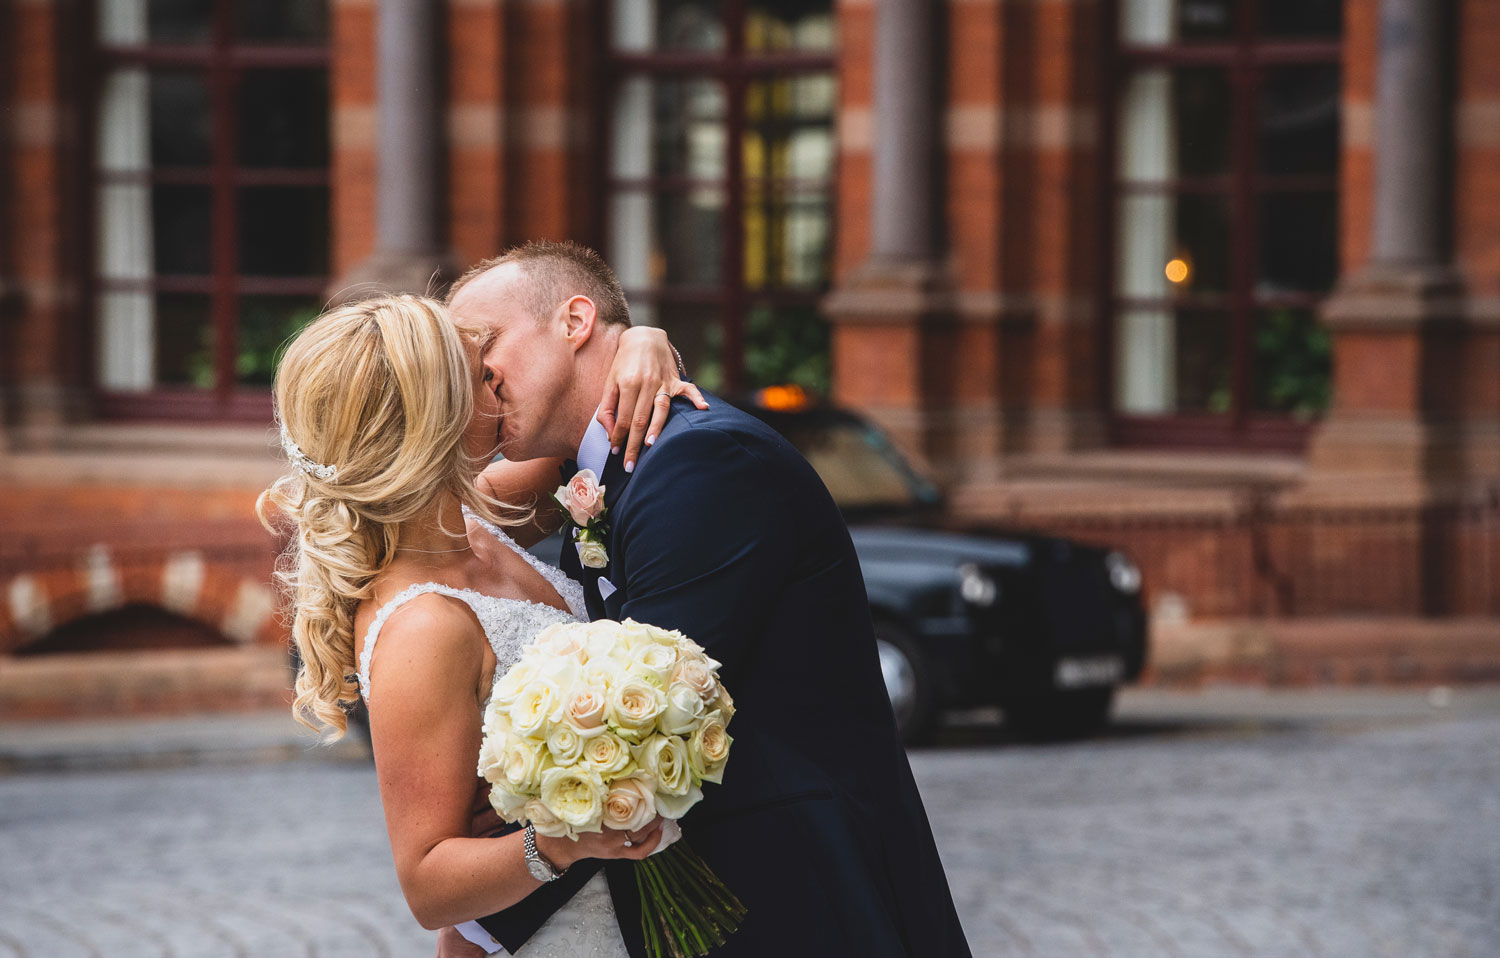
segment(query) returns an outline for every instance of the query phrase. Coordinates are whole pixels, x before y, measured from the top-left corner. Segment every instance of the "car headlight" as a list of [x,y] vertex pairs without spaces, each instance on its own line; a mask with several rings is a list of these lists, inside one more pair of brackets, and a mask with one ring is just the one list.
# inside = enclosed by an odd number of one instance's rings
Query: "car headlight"
[[981,570],[977,565],[966,564],[958,567],[959,589],[961,597],[970,604],[982,607],[992,606],[999,599],[999,587],[995,580]]
[[1142,578],[1140,570],[1130,559],[1118,552],[1110,552],[1105,560],[1111,583],[1118,591],[1128,594],[1134,594],[1140,590],[1142,583]]

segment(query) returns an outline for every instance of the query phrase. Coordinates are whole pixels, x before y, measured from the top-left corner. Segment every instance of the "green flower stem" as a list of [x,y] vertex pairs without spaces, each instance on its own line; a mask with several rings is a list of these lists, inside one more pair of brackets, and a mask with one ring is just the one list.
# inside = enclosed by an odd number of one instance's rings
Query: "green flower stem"
[[671,862],[663,861],[661,862],[652,862],[652,872],[659,880],[666,895],[690,924],[699,926],[706,920],[698,901],[683,889],[677,886],[676,875]]
[[[664,958],[659,932],[655,923],[648,920],[643,920],[643,935],[647,951],[650,958]],[[642,868],[636,868],[635,874],[640,900],[640,907],[643,918],[649,918],[651,913],[648,905],[646,891],[646,881]]]
[[700,882],[715,892],[718,903],[735,919],[742,919],[748,912],[744,906],[707,864],[691,847],[681,841],[662,855],[674,855],[674,863],[684,867]]
[[[687,932],[696,941],[698,950],[693,954],[702,955],[707,953],[708,946],[695,924],[684,912],[676,900],[667,890],[664,879],[658,869],[654,868],[649,872],[655,883],[655,887],[667,909],[676,913]],[[683,945],[686,949],[686,940]]]
[[673,902],[693,904],[699,920],[695,923],[696,928],[712,939],[714,945],[723,945],[725,938],[714,913],[716,910],[712,901],[705,896],[705,889],[696,883],[681,868],[678,862],[662,862],[660,871],[665,884],[673,895]]
[[738,922],[729,911],[719,891],[699,881],[696,875],[691,869],[683,867],[681,863],[676,863],[674,868],[675,876],[678,884],[686,888],[700,903],[700,907],[713,923],[716,934],[721,936],[731,934],[737,930]]
[[674,954],[686,953],[687,948],[686,937],[675,921],[668,907],[659,884],[659,878],[654,864],[643,860],[639,864],[648,881],[653,914],[670,935],[668,939]]

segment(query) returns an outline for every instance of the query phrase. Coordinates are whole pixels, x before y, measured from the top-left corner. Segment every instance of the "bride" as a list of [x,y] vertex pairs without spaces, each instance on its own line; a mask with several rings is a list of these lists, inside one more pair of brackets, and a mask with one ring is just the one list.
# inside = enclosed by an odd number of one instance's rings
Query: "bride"
[[[262,495],[257,508],[267,526],[292,531],[289,567],[280,574],[295,596],[293,635],[303,663],[296,680],[295,711],[300,721],[340,736],[346,728],[346,707],[362,694],[368,706],[372,745],[397,876],[412,913],[423,926],[434,930],[509,908],[544,885],[532,872],[523,832],[492,838],[470,838],[482,713],[494,683],[518,657],[520,648],[545,626],[586,616],[581,586],[523,551],[560,521],[546,496],[558,482],[558,462],[490,463],[498,441],[497,385],[479,363],[489,332],[457,323],[435,300],[401,294],[333,309],[308,326],[289,346],[277,372],[275,398],[291,470]],[[520,956],[626,955],[602,871],[521,948]],[[605,407],[622,407],[621,421],[633,419],[635,396],[665,392],[702,397],[674,374],[670,347],[658,330],[632,330],[626,334]],[[573,841],[534,835],[535,853],[559,873],[580,859],[644,858],[662,839],[660,818],[637,833],[608,830]],[[545,501],[548,508],[514,506]]]

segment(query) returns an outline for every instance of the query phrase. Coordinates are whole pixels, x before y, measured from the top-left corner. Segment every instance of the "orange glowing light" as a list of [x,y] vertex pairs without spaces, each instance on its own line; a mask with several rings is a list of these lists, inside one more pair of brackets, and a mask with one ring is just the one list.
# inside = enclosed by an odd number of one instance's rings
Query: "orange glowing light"
[[1173,284],[1181,285],[1189,279],[1191,272],[1189,264],[1183,258],[1174,258],[1165,265],[1165,277]]
[[807,408],[811,405],[810,399],[803,388],[794,384],[789,384],[764,388],[757,395],[757,403],[763,408],[775,411],[800,411]]

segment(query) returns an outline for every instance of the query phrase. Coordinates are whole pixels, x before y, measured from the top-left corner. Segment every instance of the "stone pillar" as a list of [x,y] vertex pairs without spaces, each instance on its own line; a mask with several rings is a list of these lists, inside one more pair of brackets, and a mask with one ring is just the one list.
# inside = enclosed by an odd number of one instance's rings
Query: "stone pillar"
[[1324,307],[1323,318],[1333,340],[1334,406],[1314,437],[1309,453],[1313,486],[1343,486],[1346,493],[1362,478],[1382,495],[1423,501],[1438,488],[1461,482],[1466,472],[1461,391],[1453,388],[1467,336],[1466,303],[1461,277],[1452,265],[1448,223],[1451,135],[1447,77],[1455,60],[1446,30],[1449,3],[1442,0],[1380,0],[1378,72],[1374,118],[1375,169],[1370,263],[1344,279]]
[[932,56],[933,10],[929,0],[878,0],[874,73],[875,116],[874,171],[872,196],[873,243],[870,258],[872,263],[925,264],[932,262],[935,244],[932,210],[934,206],[933,169],[937,128]]
[[424,0],[379,0],[377,14],[377,247],[368,259],[335,282],[335,292],[343,299],[358,298],[377,289],[441,294],[457,273],[458,266],[445,241],[441,212],[441,173],[444,150],[443,66],[439,53],[441,5]]
[[937,9],[933,0],[876,0],[873,60],[872,157],[869,196],[870,246],[863,261],[839,282],[822,306],[833,326],[834,399],[869,412],[909,452],[929,461],[941,477],[951,477],[959,466],[946,451],[954,446],[940,422],[943,394],[949,385],[941,374],[943,348],[951,344],[954,307],[952,285],[939,262],[934,171],[940,143],[933,48]]

